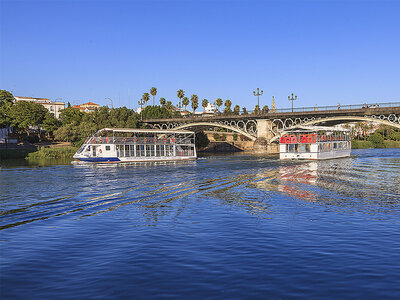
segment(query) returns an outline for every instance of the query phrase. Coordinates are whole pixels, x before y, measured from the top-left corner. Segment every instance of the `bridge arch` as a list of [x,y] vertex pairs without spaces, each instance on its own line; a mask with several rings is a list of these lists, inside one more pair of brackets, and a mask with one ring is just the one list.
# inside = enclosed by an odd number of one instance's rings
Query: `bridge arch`
[[197,127],[217,127],[222,128],[233,131],[237,133],[245,136],[251,140],[254,141],[256,140],[256,137],[242,130],[230,125],[218,123],[204,122],[199,122],[195,123],[191,123],[183,124],[177,126],[171,129],[174,130],[187,129]]
[[[385,125],[394,127],[395,128],[400,129],[400,119],[397,118],[398,122],[394,121],[394,122],[377,117],[367,116],[362,117],[360,116],[339,116],[335,117],[330,117],[318,119],[310,120],[301,124],[298,124],[294,126],[287,128],[280,133],[285,134],[289,130],[296,128],[300,126],[309,126],[318,124],[323,123],[330,123],[336,125],[345,123],[365,121],[370,122],[374,122]],[[277,135],[270,140],[271,143],[276,141],[279,139],[279,135]]]

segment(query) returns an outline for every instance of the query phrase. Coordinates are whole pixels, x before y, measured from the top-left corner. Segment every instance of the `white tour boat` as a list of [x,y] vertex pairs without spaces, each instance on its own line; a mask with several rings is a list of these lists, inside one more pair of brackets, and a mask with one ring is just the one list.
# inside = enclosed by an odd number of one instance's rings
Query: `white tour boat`
[[196,159],[195,136],[194,132],[182,130],[176,131],[145,129],[111,128],[105,128],[100,130],[86,140],[73,157],[76,161],[103,163],[128,162],[170,161],[191,160]]
[[338,158],[350,156],[351,148],[350,130],[336,129],[329,127],[313,126],[315,127],[302,126],[283,133],[280,138],[280,159],[307,159],[316,160]]

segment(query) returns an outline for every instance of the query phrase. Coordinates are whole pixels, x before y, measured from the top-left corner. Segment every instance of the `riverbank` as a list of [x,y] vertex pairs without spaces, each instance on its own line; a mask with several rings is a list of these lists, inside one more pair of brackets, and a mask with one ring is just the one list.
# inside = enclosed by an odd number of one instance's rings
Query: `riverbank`
[[381,148],[400,148],[400,141],[386,140],[384,140],[382,145],[377,145],[369,141],[361,140],[352,140],[352,149],[362,149]]
[[76,147],[70,146],[66,146],[68,147],[55,147],[47,148],[43,147],[38,150],[38,151],[30,153],[27,155],[26,159],[31,160],[53,159],[73,159],[73,156],[76,152],[78,148]]

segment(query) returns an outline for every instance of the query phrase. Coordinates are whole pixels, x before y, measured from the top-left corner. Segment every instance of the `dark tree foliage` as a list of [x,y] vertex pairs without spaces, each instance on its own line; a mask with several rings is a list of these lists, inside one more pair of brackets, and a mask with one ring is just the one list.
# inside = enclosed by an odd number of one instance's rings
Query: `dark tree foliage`
[[142,112],[143,119],[155,119],[166,118],[179,117],[181,113],[169,110],[165,107],[155,106],[147,106]]
[[48,135],[52,135],[54,131],[58,129],[61,125],[61,122],[55,118],[53,114],[49,112],[47,112],[43,121],[42,126]]
[[13,104],[14,97],[11,93],[5,90],[0,90],[0,128],[7,127],[11,125],[12,120],[11,111]]
[[198,132],[196,132],[196,137],[195,144],[197,148],[202,148],[208,146],[208,145],[210,142],[206,134],[202,131]]
[[11,119],[12,117],[11,126],[12,126],[19,130],[24,130],[28,135],[30,134],[29,127],[34,126],[40,127],[44,120],[47,112],[48,112],[46,108],[42,105],[31,102],[25,101],[19,101],[12,106],[11,111]]
[[379,133],[375,132],[368,137],[368,141],[369,141],[373,144],[374,148],[385,148],[384,140],[383,136]]
[[60,119],[63,125],[70,124],[79,124],[82,120],[82,119],[85,114],[78,109],[76,108],[68,107],[70,108],[63,109],[60,114]]

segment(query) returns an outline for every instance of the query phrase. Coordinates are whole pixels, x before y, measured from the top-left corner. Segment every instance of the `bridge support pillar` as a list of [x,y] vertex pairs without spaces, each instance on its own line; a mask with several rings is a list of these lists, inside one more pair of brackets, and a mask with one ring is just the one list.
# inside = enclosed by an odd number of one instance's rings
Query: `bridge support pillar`
[[257,138],[253,146],[253,151],[257,153],[278,153],[279,151],[279,145],[273,144],[269,142],[273,137],[273,134],[270,129],[272,125],[271,121],[267,119],[261,120],[263,119],[259,119],[258,121],[257,119]]

